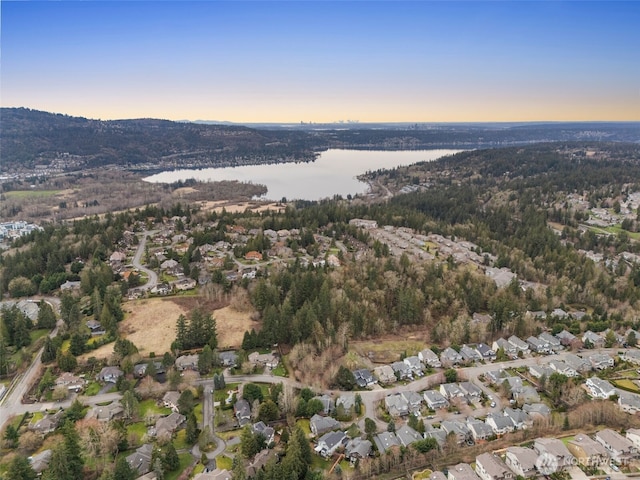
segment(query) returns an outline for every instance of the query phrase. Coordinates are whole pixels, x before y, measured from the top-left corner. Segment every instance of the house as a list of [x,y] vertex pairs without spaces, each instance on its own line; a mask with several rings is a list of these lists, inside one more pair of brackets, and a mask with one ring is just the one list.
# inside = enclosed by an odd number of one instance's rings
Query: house
[[461,444],[465,443],[467,439],[472,435],[469,429],[466,424],[456,421],[450,421],[446,420],[441,422],[441,428],[447,435],[454,434],[458,443]]
[[574,354],[569,353],[564,355],[564,362],[572,368],[577,372],[582,375],[593,370],[590,362]]
[[418,356],[412,356],[404,358],[403,362],[408,365],[411,370],[412,374],[419,377],[423,376],[423,371],[422,364]]
[[486,381],[491,384],[501,384],[504,380],[506,376],[506,372],[502,369],[498,369],[500,370],[495,370],[487,372],[484,376]]
[[346,393],[342,393],[336,401],[336,407],[342,406],[345,412],[351,412],[351,410],[355,408],[356,398],[355,394]]
[[640,395],[630,393],[620,390],[618,393],[618,404],[623,411],[627,413],[634,414],[640,412]]
[[217,468],[211,471],[199,473],[194,476],[192,480],[232,480],[232,474],[225,469],[221,469]]
[[51,458],[53,453],[51,449],[47,449],[43,451],[28,458],[32,469],[39,475],[46,469],[48,468]]
[[562,361],[557,360],[553,360],[547,365],[555,372],[564,375],[568,377],[575,377],[579,374],[571,367],[566,363]]
[[596,370],[602,370],[614,367],[614,359],[606,354],[601,354],[597,353],[592,355],[587,358],[591,364],[592,368]]
[[585,346],[589,343],[595,348],[603,348],[605,343],[604,338],[589,330],[584,333],[582,337],[582,341]]
[[409,411],[409,405],[408,403],[401,394],[397,394],[393,395],[387,395],[385,398],[385,406],[389,414],[394,417],[404,416],[408,415]]
[[626,361],[632,363],[636,365],[640,365],[640,350],[636,349],[628,349],[619,357],[624,361]]
[[498,414],[493,413],[489,413],[486,418],[485,422],[492,430],[495,435],[500,436],[510,432],[514,431],[514,424],[510,417]]
[[568,313],[562,309],[560,308],[555,308],[551,313],[550,315],[555,317],[559,319],[563,319],[567,317],[568,315]]
[[426,424],[424,436],[426,438],[434,438],[437,442],[440,448],[444,447],[445,443],[446,443],[447,433],[443,430],[439,428],[435,428],[430,424]]
[[479,477],[484,480],[510,480],[516,477],[514,474],[500,458],[492,453],[487,452],[476,456],[475,470]]
[[516,348],[518,352],[526,353],[530,350],[528,344],[518,337],[514,335],[511,335],[507,340],[510,344]]
[[400,394],[405,401],[407,402],[410,413],[415,413],[419,412],[422,404],[423,398],[421,395],[416,392],[412,391],[404,391],[400,393]]
[[467,345],[463,345],[460,350],[460,355],[462,356],[463,362],[467,363],[471,363],[476,361],[480,361],[484,358],[475,350],[477,349],[470,347]]
[[60,410],[54,414],[47,414],[42,418],[34,424],[29,426],[30,429],[44,435],[53,432],[59,426],[64,414],[64,410]]
[[561,440],[553,438],[537,438],[534,442],[533,449],[540,455],[546,455],[554,460],[552,465],[557,466],[556,471],[562,471],[572,467],[574,462],[574,458]]
[[370,456],[372,451],[372,443],[368,440],[357,437],[348,441],[345,447],[345,454],[346,458],[353,462],[357,461]]
[[176,290],[183,291],[185,291],[190,290],[195,288],[197,284],[196,280],[186,277],[188,278],[183,278],[176,281],[173,284]]
[[522,381],[521,377],[511,376],[506,376],[502,383],[507,383],[509,392],[513,395],[517,394],[517,393],[522,391],[524,387]]
[[274,442],[274,437],[275,431],[273,427],[267,425],[262,421],[253,424],[251,428],[254,435],[260,434],[264,437],[267,445]]
[[199,354],[192,354],[190,355],[183,355],[179,357],[175,360],[175,364],[176,368],[180,371],[191,370],[198,370],[198,362]]
[[263,259],[263,255],[260,252],[256,251],[249,251],[244,255],[244,259],[250,261],[260,261]]
[[130,467],[134,470],[140,475],[143,475],[147,473],[151,470],[151,463],[153,451],[153,446],[147,443],[143,445],[136,449],[134,453],[126,457],[126,460]]
[[238,422],[241,427],[245,425],[250,422],[251,416],[251,411],[250,406],[248,401],[242,398],[237,400],[234,407],[235,416]]
[[437,472],[433,472],[428,478],[428,480],[447,480],[447,476],[445,476],[443,472],[439,471],[435,471]]
[[467,382],[460,382],[459,385],[460,390],[461,390],[468,402],[478,401],[481,397],[482,391],[478,386],[471,382],[465,381]]
[[122,369],[121,371],[118,367],[112,366],[102,368],[96,378],[99,381],[106,383],[115,383],[123,374]]
[[543,365],[530,365],[529,368],[529,373],[532,377],[537,378],[542,378],[543,376],[547,378],[555,371],[550,368]]
[[105,334],[106,332],[102,326],[100,322],[96,321],[95,319],[91,319],[86,322],[86,326],[88,327],[90,331],[92,336],[96,336]]
[[631,441],[636,448],[640,450],[640,429],[632,428],[631,428],[626,431],[626,438]]
[[516,430],[528,429],[532,425],[532,421],[525,411],[515,408],[506,407],[503,412],[504,416],[509,418]]
[[393,383],[397,381],[397,379],[393,370],[389,365],[383,365],[374,369],[374,373],[378,380],[380,384],[389,384]]
[[596,433],[595,438],[596,441],[603,445],[613,460],[619,464],[627,464],[632,459],[638,457],[638,450],[631,441],[613,430],[609,429],[605,429]]
[[449,407],[449,402],[439,391],[435,390],[426,390],[423,394],[424,399],[428,407],[432,410],[436,410]]
[[264,354],[260,354],[257,352],[252,352],[248,357],[249,362],[255,365],[261,365],[266,367],[270,369],[274,369],[279,365],[279,360],[275,353],[275,352]]
[[612,384],[607,381],[594,376],[588,379],[585,383],[591,397],[593,398],[606,399],[616,394],[616,390]]
[[540,396],[537,391],[533,386],[527,385],[520,389],[512,391],[512,395],[514,400],[524,403],[539,402],[540,400]]
[[160,268],[162,270],[172,270],[178,266],[179,265],[177,261],[172,259],[170,259],[161,263]]
[[548,343],[549,344],[549,348],[555,352],[562,350],[562,345],[559,339],[550,333],[548,332],[542,332],[538,337],[539,339]]
[[542,354],[550,352],[550,347],[549,343],[543,340],[533,336],[529,336],[527,340],[527,344],[528,344],[531,351],[535,353]]
[[125,253],[120,251],[116,251],[111,254],[109,261],[112,263],[122,263],[126,261],[127,257]]
[[238,358],[238,354],[234,351],[223,351],[218,354],[221,363],[223,367],[228,368],[233,368],[237,366]]
[[475,442],[487,440],[494,435],[492,428],[486,423],[482,421],[475,419],[469,419],[466,424]]
[[517,358],[518,349],[508,341],[502,338],[495,340],[492,345],[492,349],[497,352],[502,349],[507,356],[512,359]]
[[252,460],[247,467],[246,472],[248,478],[252,478],[256,476],[260,470],[261,472],[269,461],[277,456],[277,452],[272,449],[265,448],[256,454]]
[[86,418],[94,418],[98,420],[103,422],[107,422],[122,416],[124,412],[123,408],[119,401],[115,401],[110,404],[103,406],[98,405],[90,409],[87,413]]
[[418,441],[423,439],[422,435],[421,435],[415,430],[411,427],[405,424],[396,431],[396,436],[400,442],[402,446],[406,447],[411,444]]
[[324,395],[312,397],[318,401],[322,404],[323,408],[322,413],[325,415],[329,415],[334,409],[334,402],[332,398],[328,395],[326,394],[322,394]]
[[160,439],[166,438],[170,438],[176,430],[177,430],[184,424],[186,420],[185,416],[175,412],[173,412],[166,417],[162,417],[157,420],[155,427],[156,437]]
[[56,379],[55,384],[56,387],[61,386],[65,386],[68,390],[73,391],[77,393],[84,388],[86,382],[84,379],[69,372],[64,372]]
[[529,417],[533,420],[537,418],[540,419],[545,419],[550,418],[551,412],[550,408],[546,405],[542,403],[535,403],[531,404],[523,404],[522,410],[529,415]]
[[464,396],[464,392],[461,389],[457,383],[449,383],[445,384],[440,384],[440,392],[444,397],[450,401],[455,398],[460,397],[460,398]]
[[[135,365],[133,371],[133,375],[137,378],[143,378],[146,374],[149,363],[141,363]],[[163,362],[155,361],[153,363],[155,370],[156,374],[161,374],[165,373],[165,369],[162,363]]]
[[442,365],[449,366],[457,365],[463,362],[463,358],[457,351],[450,347],[447,347],[440,355],[440,360]]
[[401,444],[395,433],[391,432],[383,432],[378,434],[374,438],[374,442],[376,445],[377,449],[381,454],[396,446],[399,447]]
[[331,417],[326,417],[316,414],[311,417],[310,422],[310,429],[313,435],[316,436],[321,435],[329,431],[334,430],[340,428],[340,423],[336,420]]
[[360,369],[358,370],[352,371],[357,385],[361,388],[367,388],[375,385],[376,381],[371,372],[367,369]]
[[579,433],[572,439],[567,442],[567,447],[573,456],[579,459],[580,465],[597,466],[603,465],[609,459],[609,455],[603,445],[597,442],[583,433]]
[[573,344],[577,339],[577,337],[565,329],[560,332],[556,334],[556,338],[560,341],[561,345],[565,346],[569,346]]
[[413,376],[411,368],[404,362],[399,361],[391,364],[391,368],[393,369],[395,375],[398,380],[413,380]]
[[487,344],[483,343],[480,343],[476,345],[476,350],[483,360],[488,361],[495,361],[496,357],[496,354],[494,350],[490,348]]
[[79,281],[71,281],[67,280],[61,285],[60,286],[60,290],[64,292],[65,291],[79,290],[81,287],[81,282]]
[[505,464],[517,475],[527,478],[535,477],[537,473],[536,468],[536,461],[538,458],[538,454],[530,448],[527,448],[515,446],[511,446],[506,449]]
[[465,463],[461,463],[448,468],[448,480],[478,480],[479,478],[469,464]]
[[178,412],[178,402],[181,394],[177,391],[167,391],[163,397],[163,405],[168,408],[171,408],[174,412]]
[[437,355],[432,350],[427,348],[428,349],[424,349],[418,353],[418,357],[426,366],[434,368],[439,368],[442,366],[440,361]]

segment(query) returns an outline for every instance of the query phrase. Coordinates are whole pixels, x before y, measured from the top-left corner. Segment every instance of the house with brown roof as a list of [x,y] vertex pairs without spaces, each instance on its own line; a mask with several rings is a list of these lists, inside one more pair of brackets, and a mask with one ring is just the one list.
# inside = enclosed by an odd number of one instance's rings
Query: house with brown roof
[[245,260],[252,261],[261,261],[263,257],[261,253],[257,251],[249,251],[244,255]]
[[610,458],[604,446],[583,433],[579,433],[572,439],[567,442],[567,447],[572,454],[576,457],[581,465],[598,466],[602,465]]

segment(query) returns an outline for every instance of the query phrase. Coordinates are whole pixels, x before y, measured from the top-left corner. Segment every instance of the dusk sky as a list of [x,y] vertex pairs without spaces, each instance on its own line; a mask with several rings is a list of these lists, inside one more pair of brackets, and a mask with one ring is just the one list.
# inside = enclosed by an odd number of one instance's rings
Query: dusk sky
[[356,2],[308,1],[281,2],[211,1],[15,2],[1,1],[1,106],[19,106],[89,118],[114,119],[149,117],[177,120],[198,119],[240,122],[325,122],[353,120],[364,122],[443,122],[577,120],[640,120],[640,2],[592,2],[570,1],[504,2],[360,1]]

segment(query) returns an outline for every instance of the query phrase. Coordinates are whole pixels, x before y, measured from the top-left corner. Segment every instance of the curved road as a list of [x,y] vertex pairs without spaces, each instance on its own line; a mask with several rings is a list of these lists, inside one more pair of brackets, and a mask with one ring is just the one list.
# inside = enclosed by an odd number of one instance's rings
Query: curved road
[[145,250],[145,247],[148,235],[155,233],[155,231],[145,231],[139,243],[138,248],[133,258],[133,265],[139,270],[147,274],[148,280],[145,285],[138,287],[139,289],[146,290],[150,290],[156,286],[158,282],[158,277],[156,273],[152,270],[141,264],[140,261]]

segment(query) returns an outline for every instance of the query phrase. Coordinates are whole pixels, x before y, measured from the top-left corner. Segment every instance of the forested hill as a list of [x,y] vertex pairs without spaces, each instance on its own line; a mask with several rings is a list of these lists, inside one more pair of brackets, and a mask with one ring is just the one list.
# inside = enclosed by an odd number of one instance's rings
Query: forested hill
[[596,140],[640,142],[640,123],[587,123],[511,124],[370,125],[361,127],[332,125],[286,128],[279,126],[258,129],[240,126],[202,124],[150,119],[103,121],[50,113],[22,108],[2,108],[0,112],[2,171],[32,169],[37,165],[66,170],[74,170],[112,164],[134,169],[222,166],[313,160],[317,152],[330,148],[379,149],[401,150],[406,149],[457,148],[465,149],[526,144],[549,141]]

